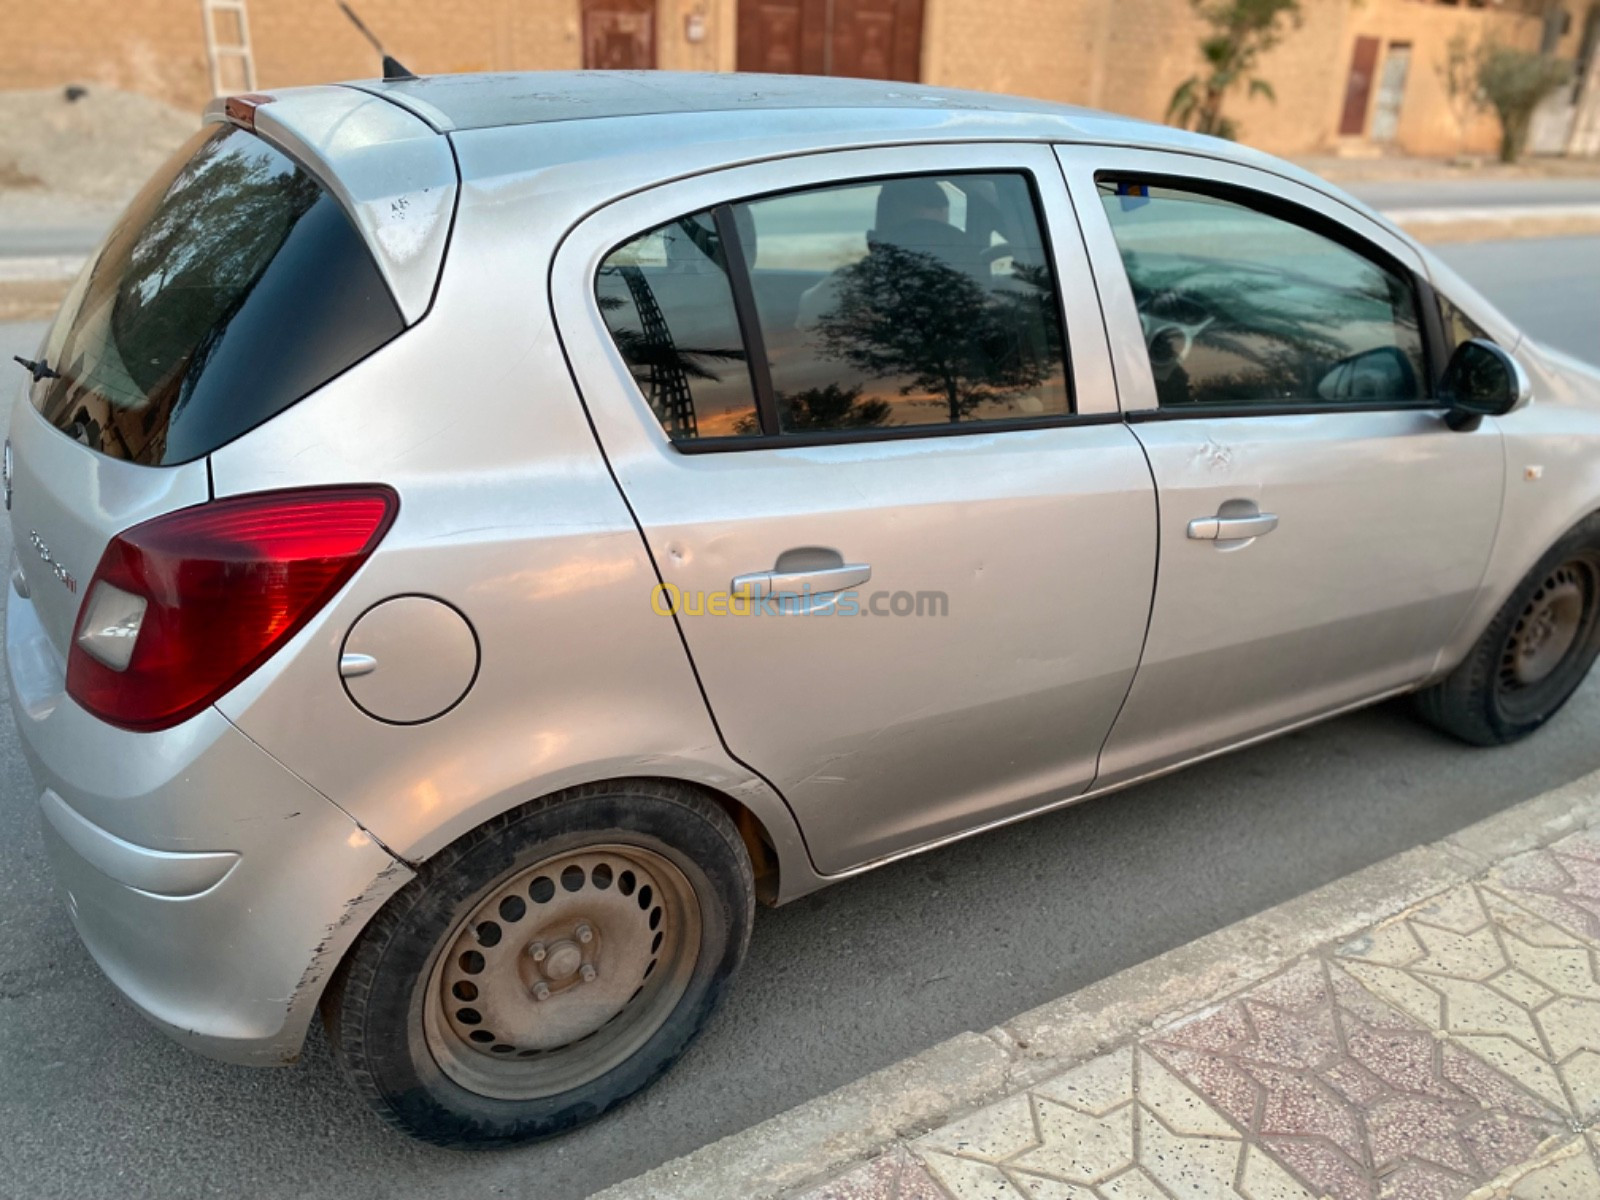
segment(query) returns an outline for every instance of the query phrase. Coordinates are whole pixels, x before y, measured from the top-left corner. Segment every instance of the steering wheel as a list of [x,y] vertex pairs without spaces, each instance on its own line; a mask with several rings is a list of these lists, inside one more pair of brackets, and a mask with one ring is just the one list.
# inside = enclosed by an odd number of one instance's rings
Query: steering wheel
[[1178,290],[1168,289],[1150,294],[1141,300],[1138,309],[1147,346],[1150,350],[1153,364],[1157,362],[1159,346],[1161,363],[1156,365],[1176,366],[1185,363],[1197,340],[1217,319],[1205,311],[1193,298]]
[[977,256],[980,263],[985,266],[990,266],[1004,258],[1013,256],[1015,252],[1013,247],[1007,242],[1002,242],[979,249]]

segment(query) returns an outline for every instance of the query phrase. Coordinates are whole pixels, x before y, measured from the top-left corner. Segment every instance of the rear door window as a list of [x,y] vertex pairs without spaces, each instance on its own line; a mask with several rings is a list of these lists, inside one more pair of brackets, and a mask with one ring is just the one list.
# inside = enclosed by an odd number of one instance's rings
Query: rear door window
[[900,177],[787,194],[735,206],[744,241],[782,432],[947,424],[1067,415],[1071,410],[1055,287],[1030,187],[1015,173]]
[[46,359],[59,376],[34,389],[34,403],[53,425],[102,454],[146,465],[176,464],[204,456],[280,412],[397,335],[405,325],[366,244],[340,205],[312,175],[274,147],[243,129],[214,125],[196,135],[139,194],[68,298],[47,341]]
[[1021,173],[953,173],[863,180],[727,204],[667,223],[623,244],[604,259],[595,282],[600,314],[654,414],[673,442],[802,434],[870,435],[876,430],[1066,417],[1073,411],[1059,301],[1033,188]]

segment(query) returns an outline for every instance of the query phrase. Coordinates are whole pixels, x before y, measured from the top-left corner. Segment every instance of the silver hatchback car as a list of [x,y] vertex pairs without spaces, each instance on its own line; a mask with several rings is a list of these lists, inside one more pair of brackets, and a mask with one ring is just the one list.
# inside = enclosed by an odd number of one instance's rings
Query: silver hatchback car
[[1600,650],[1600,373],[1535,345],[1413,241],[1357,202],[1279,160],[1168,128],[1010,98],[857,81],[594,73],[440,78],[308,88],[229,98],[135,200],[77,282],[29,369],[5,448],[5,497],[17,538],[6,626],[11,693],[66,904],[89,952],[135,1006],[185,1044],[234,1063],[292,1063],[317,1009],[354,1085],[393,1126],[440,1144],[483,1145],[547,1136],[597,1116],[664,1072],[707,1019],[744,955],[756,900],[779,903],[901,856],[1091,796],[1386,696],[1415,692],[1429,721],[1480,746],[1528,735],[1572,695]]

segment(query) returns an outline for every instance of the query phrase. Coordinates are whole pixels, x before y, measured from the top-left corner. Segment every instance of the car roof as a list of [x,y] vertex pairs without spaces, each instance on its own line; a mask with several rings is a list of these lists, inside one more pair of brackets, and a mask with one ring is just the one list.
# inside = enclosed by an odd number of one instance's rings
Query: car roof
[[1012,96],[878,80],[831,77],[697,72],[588,70],[440,75],[404,80],[369,80],[353,84],[410,109],[441,132],[588,119],[778,109],[958,110],[975,113],[1029,113],[1058,119],[1101,116],[1090,110]]
[[[538,144],[556,153],[584,145],[590,130],[618,131],[632,125],[665,147],[707,146],[803,130],[816,137],[836,132],[844,143],[868,135],[889,140],[1028,140],[1108,144],[1184,152],[1254,166],[1329,192],[1326,182],[1297,166],[1243,145],[1114,113],[1012,95],[880,80],[748,73],[586,70],[447,74],[402,79],[350,81],[343,85],[400,106],[439,134],[497,131],[547,131]],[[282,98],[326,89],[312,87],[273,93]]]
[[1184,152],[1254,166],[1329,192],[1326,182],[1297,166],[1244,145],[1114,113],[1012,95],[871,79],[741,73],[581,70],[427,75],[410,79],[352,81],[344,85],[399,105],[440,134],[504,130],[545,131],[538,144],[556,154],[577,146],[587,158],[591,131],[621,131],[634,124],[662,149],[743,141],[769,134],[781,138],[802,129],[813,137],[837,133],[842,144],[865,135],[892,140],[1029,140],[1107,144]]

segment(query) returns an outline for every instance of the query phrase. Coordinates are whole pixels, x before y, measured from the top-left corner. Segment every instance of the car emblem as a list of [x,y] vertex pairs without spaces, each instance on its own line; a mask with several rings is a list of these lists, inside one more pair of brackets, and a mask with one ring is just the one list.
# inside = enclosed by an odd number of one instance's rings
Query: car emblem
[[69,592],[76,594],[78,586],[75,577],[60,563],[52,555],[51,551],[37,532],[30,530],[30,540],[38,555],[56,578],[65,585]]

